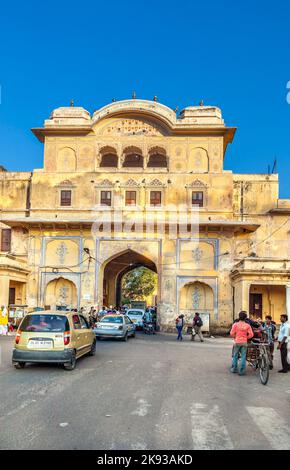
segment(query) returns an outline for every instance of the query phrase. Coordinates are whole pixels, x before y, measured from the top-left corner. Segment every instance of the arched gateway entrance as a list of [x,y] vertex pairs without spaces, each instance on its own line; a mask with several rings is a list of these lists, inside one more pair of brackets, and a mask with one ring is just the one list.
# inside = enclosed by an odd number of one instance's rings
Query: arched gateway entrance
[[120,306],[121,300],[121,284],[123,276],[129,272],[141,266],[145,267],[156,273],[157,273],[157,268],[154,262],[145,256],[131,249],[127,249],[127,250],[115,256],[107,262],[104,268],[103,281],[103,305],[107,305]]

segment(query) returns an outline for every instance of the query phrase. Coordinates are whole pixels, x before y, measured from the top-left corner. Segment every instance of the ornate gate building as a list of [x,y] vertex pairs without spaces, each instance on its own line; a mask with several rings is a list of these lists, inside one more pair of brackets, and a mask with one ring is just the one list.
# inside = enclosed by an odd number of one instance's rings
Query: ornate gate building
[[120,301],[119,287],[122,276],[137,266],[145,266],[158,273],[158,320],[163,330],[173,327],[177,312],[184,313],[189,321],[195,311],[209,314],[212,328],[227,328],[240,309],[244,309],[257,318],[270,313],[277,321],[282,312],[290,312],[290,275],[289,228],[290,200],[280,200],[278,193],[278,176],[274,174],[234,174],[223,167],[225,153],[235,134],[235,128],[225,126],[220,108],[205,105],[187,107],[177,116],[175,111],[155,101],[132,99],[112,103],[91,114],[81,107],[64,107],[54,110],[42,128],[33,128],[33,133],[44,145],[44,166],[31,172],[0,172],[1,249],[0,254],[0,305],[27,304],[29,308],[65,305],[71,308],[96,306],[101,307],[103,303],[115,305]]

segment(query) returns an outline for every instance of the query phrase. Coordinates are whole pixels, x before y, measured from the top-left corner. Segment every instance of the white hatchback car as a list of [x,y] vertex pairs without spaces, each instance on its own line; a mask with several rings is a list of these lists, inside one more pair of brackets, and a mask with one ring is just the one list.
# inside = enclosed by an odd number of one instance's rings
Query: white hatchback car
[[126,314],[131,320],[131,321],[135,324],[136,328],[143,328],[143,320],[145,312],[143,309],[137,309],[133,308],[127,310]]

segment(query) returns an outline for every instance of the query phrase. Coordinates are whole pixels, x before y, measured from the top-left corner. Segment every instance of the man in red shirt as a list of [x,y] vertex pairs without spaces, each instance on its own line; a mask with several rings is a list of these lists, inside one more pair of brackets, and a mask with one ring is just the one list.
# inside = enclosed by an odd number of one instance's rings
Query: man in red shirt
[[240,366],[239,375],[245,375],[246,364],[247,342],[250,339],[254,336],[253,331],[250,325],[245,321],[247,317],[247,313],[244,311],[239,312],[239,321],[233,324],[230,334],[232,338],[234,338],[235,345],[234,346],[232,362],[231,372],[236,373],[238,372],[238,364],[239,354],[241,357],[241,361]]

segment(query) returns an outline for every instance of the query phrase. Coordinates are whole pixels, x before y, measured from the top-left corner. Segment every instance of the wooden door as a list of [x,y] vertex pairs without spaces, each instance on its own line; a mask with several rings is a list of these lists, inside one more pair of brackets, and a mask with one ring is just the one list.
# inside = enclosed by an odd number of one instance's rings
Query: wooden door
[[15,305],[15,288],[11,287],[13,288],[9,288],[9,305]]
[[256,294],[250,294],[250,303],[249,301],[250,307],[250,315],[256,318],[262,318],[262,294],[254,293]]

